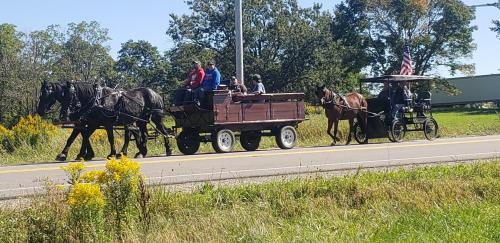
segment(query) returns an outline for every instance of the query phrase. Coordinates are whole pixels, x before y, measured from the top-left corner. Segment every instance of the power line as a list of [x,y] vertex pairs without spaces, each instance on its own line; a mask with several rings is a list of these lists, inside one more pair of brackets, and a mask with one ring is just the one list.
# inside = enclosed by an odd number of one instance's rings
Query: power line
[[487,7],[495,7],[500,8],[500,0],[499,2],[493,3],[480,4],[474,5],[469,6],[472,8]]

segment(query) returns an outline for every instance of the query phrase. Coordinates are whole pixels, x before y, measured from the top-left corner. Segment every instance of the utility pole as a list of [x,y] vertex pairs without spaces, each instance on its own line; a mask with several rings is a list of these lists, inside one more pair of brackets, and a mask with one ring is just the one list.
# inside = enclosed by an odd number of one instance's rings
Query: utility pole
[[235,31],[236,39],[235,37],[236,43],[236,76],[240,83],[244,85],[244,63],[243,58],[244,54],[243,49],[243,36],[242,13],[242,0],[235,0]]

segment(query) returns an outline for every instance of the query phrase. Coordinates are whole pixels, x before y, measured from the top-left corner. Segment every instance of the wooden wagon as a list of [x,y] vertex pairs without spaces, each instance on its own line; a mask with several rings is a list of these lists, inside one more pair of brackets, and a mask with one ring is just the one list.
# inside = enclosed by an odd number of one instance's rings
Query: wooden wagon
[[301,93],[282,93],[278,94],[246,95],[225,90],[221,90],[209,95],[202,105],[190,104],[169,107],[168,110],[175,119],[174,133],[177,134],[176,139],[179,150],[184,154],[190,155],[197,152],[201,142],[211,143],[215,151],[221,153],[232,151],[236,143],[236,137],[239,136],[242,147],[248,151],[258,150],[262,136],[274,136],[279,147],[283,149],[291,149],[296,145],[297,139],[296,126],[305,120],[304,101],[305,94]]

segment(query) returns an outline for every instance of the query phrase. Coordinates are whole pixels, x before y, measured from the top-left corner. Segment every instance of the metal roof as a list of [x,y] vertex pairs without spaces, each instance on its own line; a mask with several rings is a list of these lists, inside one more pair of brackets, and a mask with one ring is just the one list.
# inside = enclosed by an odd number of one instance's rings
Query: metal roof
[[414,82],[429,81],[435,79],[432,77],[428,76],[424,76],[410,75],[412,76],[406,75],[384,75],[386,76],[375,77],[362,79],[361,82],[364,83],[374,83],[395,82],[405,82],[403,81],[410,82]]

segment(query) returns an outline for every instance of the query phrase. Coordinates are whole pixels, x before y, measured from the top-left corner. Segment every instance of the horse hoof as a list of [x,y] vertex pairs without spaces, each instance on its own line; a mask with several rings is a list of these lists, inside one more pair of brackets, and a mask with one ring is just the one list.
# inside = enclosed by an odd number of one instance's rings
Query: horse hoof
[[137,153],[134,157],[134,158],[139,159],[144,158],[144,157],[141,153]]
[[332,146],[336,146],[336,142],[332,142],[331,145]]
[[167,150],[166,152],[166,156],[171,156],[173,154],[172,150]]
[[64,154],[60,154],[58,155],[57,155],[55,159],[57,161],[62,161],[60,162],[65,161],[66,161],[67,157],[68,156]]
[[126,154],[121,153],[116,155],[116,159],[121,159],[122,157],[126,157]]
[[116,158],[117,155],[115,154],[111,154],[106,157],[108,160],[115,158]]

